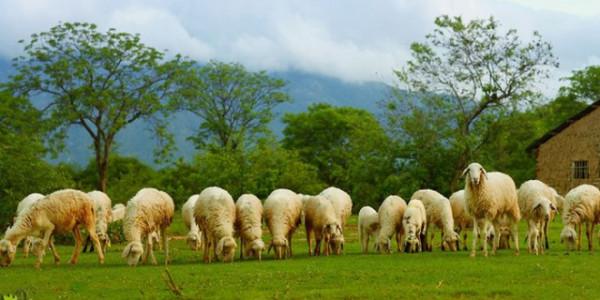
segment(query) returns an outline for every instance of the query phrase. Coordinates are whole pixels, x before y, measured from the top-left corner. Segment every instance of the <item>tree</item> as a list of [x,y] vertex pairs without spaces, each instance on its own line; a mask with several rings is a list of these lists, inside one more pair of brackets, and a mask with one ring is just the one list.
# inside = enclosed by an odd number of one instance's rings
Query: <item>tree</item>
[[589,66],[584,69],[573,71],[571,76],[566,78],[570,82],[570,86],[562,87],[560,91],[561,95],[572,95],[579,99],[587,102],[591,102],[600,100],[600,66]]
[[0,223],[0,228],[4,228],[9,223],[16,209],[18,202],[31,192],[47,193],[60,188],[70,186],[72,182],[66,173],[42,160],[46,152],[42,141],[46,132],[45,125],[40,119],[40,114],[27,99],[23,98],[12,97],[9,92],[0,92],[0,175]]
[[[539,98],[535,85],[540,79],[547,77],[549,68],[559,66],[553,54],[551,45],[543,40],[539,33],[534,32],[532,40],[526,43],[522,42],[513,28],[501,34],[498,21],[491,17],[487,19],[478,19],[465,23],[461,17],[442,16],[435,19],[436,29],[426,37],[427,41],[422,43],[412,43],[411,48],[412,58],[403,69],[396,71],[398,78],[409,90],[409,94],[395,97],[387,101],[389,124],[407,130],[406,123],[421,117],[439,134],[437,145],[449,151],[449,155],[433,162],[419,161],[425,169],[437,170],[440,165],[451,164],[450,188],[454,190],[457,186],[463,168],[480,153],[482,145],[489,141],[491,125],[495,123],[508,111],[522,108]],[[408,142],[420,148],[419,141],[413,138],[419,135],[407,131],[403,136],[408,138]],[[401,143],[407,142],[401,138]]]
[[289,97],[283,90],[285,84],[283,80],[272,78],[263,71],[259,72],[249,72],[241,64],[230,64],[214,61],[210,61],[209,63],[195,70],[195,75],[187,84],[186,94],[181,105],[184,110],[188,110],[201,118],[201,124],[196,136],[190,138],[198,148],[205,148],[212,145],[218,148],[236,150],[252,143],[262,134],[268,132],[268,124],[273,118],[272,109],[278,104],[289,101]]
[[156,154],[166,155],[172,145],[172,137],[165,128],[165,123],[159,116],[167,113],[166,101],[175,95],[175,84],[179,75],[183,74],[189,63],[179,56],[165,62],[164,53],[143,44],[138,36],[110,29],[104,33],[98,32],[96,25],[87,23],[62,23],[45,32],[31,35],[31,40],[24,44],[25,55],[15,58],[14,63],[17,73],[11,77],[8,87],[17,94],[24,95],[42,94],[48,97],[50,102],[43,110],[45,118],[51,121],[55,128],[53,137],[61,141],[70,126],[82,126],[92,139],[98,174],[97,188],[106,192],[108,177],[109,157],[114,145],[116,135],[129,124],[141,118],[146,119],[152,125],[161,146]]
[[336,107],[326,104],[314,104],[309,107],[307,112],[295,114],[287,113],[283,119],[285,126],[284,131],[283,146],[288,149],[297,151],[303,161],[316,167],[321,180],[328,185],[336,186],[347,191],[363,204],[374,204],[381,200],[379,185],[395,172],[394,156],[391,151],[391,144],[379,122],[372,114],[365,110],[348,107]]

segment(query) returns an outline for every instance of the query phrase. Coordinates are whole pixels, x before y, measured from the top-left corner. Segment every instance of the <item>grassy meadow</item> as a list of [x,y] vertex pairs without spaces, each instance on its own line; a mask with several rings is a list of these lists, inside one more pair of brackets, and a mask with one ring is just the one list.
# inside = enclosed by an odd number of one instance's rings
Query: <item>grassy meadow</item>
[[[551,249],[544,256],[533,256],[523,248],[519,257],[514,256],[512,250],[502,250],[495,256],[470,258],[467,252],[441,252],[437,246],[432,253],[379,255],[372,253],[365,255],[359,253],[360,246],[357,240],[356,217],[352,217],[347,229],[345,254],[341,256],[319,257],[308,257],[303,228],[299,229],[294,239],[294,257],[285,261],[276,261],[266,253],[262,262],[254,260],[230,263],[215,263],[208,265],[201,263],[201,254],[192,252],[181,239],[171,240],[172,263],[169,267],[170,273],[182,292],[181,299],[341,299],[387,298],[464,299],[513,298],[518,299],[592,299],[600,297],[598,282],[600,254],[583,251],[566,254],[564,245],[559,243],[560,221],[555,219],[550,229]],[[141,265],[135,268],[129,267],[121,257],[122,244],[114,244],[107,253],[105,265],[98,265],[96,254],[82,253],[78,266],[67,264],[73,246],[59,246],[62,263],[54,266],[51,254],[47,253],[41,270],[33,268],[34,257],[24,259],[21,251],[12,266],[0,270],[0,295],[22,290],[32,299],[168,299],[177,297],[168,287],[165,278],[164,266]],[[179,214],[170,230],[173,236],[183,236],[185,232]],[[519,240],[524,241],[525,226],[523,222]],[[158,251],[157,259],[162,260],[162,252]]]

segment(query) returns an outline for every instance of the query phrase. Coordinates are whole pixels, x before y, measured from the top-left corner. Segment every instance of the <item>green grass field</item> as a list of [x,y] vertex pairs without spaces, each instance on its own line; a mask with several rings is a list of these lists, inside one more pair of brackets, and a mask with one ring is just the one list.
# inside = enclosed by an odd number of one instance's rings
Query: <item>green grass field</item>
[[[559,243],[558,237],[562,226],[556,219],[551,226],[551,250],[542,256],[531,255],[522,247],[521,256],[515,257],[512,250],[502,250],[495,256],[470,258],[467,252],[442,252],[436,247],[432,253],[410,254],[394,253],[390,255],[360,254],[356,231],[356,218],[353,217],[346,231],[346,250],[343,256],[308,257],[303,228],[299,229],[294,240],[295,257],[284,261],[272,261],[272,255],[266,255],[263,261],[236,261],[232,263],[215,263],[208,265],[201,263],[201,255],[188,249],[182,240],[171,241],[172,261],[169,269],[175,281],[182,289],[184,299],[303,299],[307,298],[320,299],[406,298],[439,299],[511,298],[518,299],[594,299],[600,297],[598,278],[600,274],[600,254],[583,251],[566,254],[564,245]],[[48,252],[41,270],[33,269],[34,258],[23,259],[22,252],[9,268],[0,269],[0,294],[13,293],[22,288],[32,299],[170,299],[176,297],[169,289],[164,276],[164,266],[145,265],[134,268],[128,267],[120,255],[124,244],[113,244],[106,257],[106,264],[98,265],[95,254],[82,253],[79,265],[53,264],[52,257]],[[181,220],[177,218],[171,228],[171,234],[182,236],[184,232]],[[73,246],[59,246],[62,262],[68,262]],[[521,223],[520,240],[524,239],[525,227]],[[158,252],[157,259],[162,260],[162,253]]]

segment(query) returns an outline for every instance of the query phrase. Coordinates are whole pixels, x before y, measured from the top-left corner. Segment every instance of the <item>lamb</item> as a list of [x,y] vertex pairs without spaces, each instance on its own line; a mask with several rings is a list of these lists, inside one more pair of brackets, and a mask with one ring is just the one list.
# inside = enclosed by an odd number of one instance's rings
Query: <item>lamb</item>
[[[14,224],[18,216],[21,214],[39,200],[45,197],[44,195],[37,193],[32,193],[27,196],[19,202],[17,208],[16,215],[13,221]],[[28,258],[31,247],[36,237],[31,236],[27,236],[24,240],[23,250],[24,252],[24,258]]]
[[[341,253],[343,246],[342,222],[331,201],[323,196],[319,195],[310,197],[304,201],[304,208],[306,235],[309,255],[319,256],[321,249],[321,242],[323,239],[325,246],[324,255],[329,256],[330,250],[337,255]],[[312,250],[311,236],[314,232],[315,244],[314,253]]]
[[454,220],[452,214],[452,209],[449,200],[439,193],[433,190],[426,189],[416,191],[411,198],[421,200],[426,210],[428,232],[424,243],[425,247],[428,251],[432,251],[432,242],[434,235],[433,227],[434,225],[442,231],[442,249],[448,249],[455,252],[457,250],[456,246],[459,236],[454,230]]
[[[105,253],[109,245],[110,247],[110,239],[108,235],[108,226],[112,221],[112,216],[111,201],[107,194],[100,191],[93,191],[88,193],[88,194],[94,202],[94,210],[96,218],[96,228],[97,234],[103,248],[103,252]],[[90,245],[90,240],[89,235],[85,243],[83,248],[83,252],[86,252],[88,245]],[[94,248],[91,245],[90,252],[92,252]]]
[[274,249],[276,259],[284,259],[292,256],[292,236],[296,229],[300,224],[303,211],[303,202],[300,196],[292,191],[287,189],[276,189],[267,198],[264,203],[264,218],[272,236],[271,242],[268,248],[268,252],[272,249]]
[[422,251],[422,242],[426,237],[427,223],[426,210],[421,200],[415,199],[411,199],[403,215],[402,226],[406,234],[404,245],[404,251],[409,253],[420,252]]
[[112,209],[112,222],[116,222],[124,219],[126,208],[124,204],[118,203],[119,204],[115,204]]
[[360,209],[358,216],[358,238],[361,244],[361,251],[364,253],[368,253],[368,245],[370,237],[373,236],[375,239],[379,233],[379,217],[377,212],[373,208],[369,206],[365,206]]
[[[501,172],[488,172],[478,163],[472,163],[462,172],[465,179],[465,201],[468,213],[473,217],[473,243],[470,256],[475,257],[478,242],[481,222],[487,224],[491,222],[495,230],[495,241],[492,248],[494,254],[499,243],[500,233],[499,235],[500,220],[504,217],[511,230],[511,235],[513,239],[515,247],[515,255],[519,255],[518,232],[518,222],[521,217],[518,204],[518,198],[515,184],[511,177]],[[484,256],[488,256],[487,243],[483,243],[484,249]]]
[[554,198],[554,194],[550,188],[544,183],[538,180],[528,180],[519,187],[518,194],[518,200],[519,208],[523,218],[527,220],[528,226],[528,249],[530,253],[543,254],[544,247],[540,246],[541,242],[546,240],[544,229],[547,228],[547,222],[549,222],[552,212],[557,210],[552,201]]
[[[128,242],[122,253],[122,257],[126,259],[129,266],[136,266],[141,259],[141,263],[146,263],[149,255],[153,264],[157,264],[153,251],[153,241],[150,235],[155,231],[159,231],[162,238],[163,246],[165,253],[165,265],[169,260],[169,256],[168,237],[166,231],[172,222],[174,215],[174,203],[171,197],[166,193],[153,188],[144,188],[137,192],[133,198],[128,201],[125,214],[123,221],[123,228],[125,237]],[[144,250],[144,240],[146,240],[146,250]]]
[[397,244],[397,249],[399,252],[403,233],[402,223],[402,219],[407,206],[405,201],[400,196],[391,195],[386,198],[380,206],[378,211],[380,227],[379,234],[376,247],[378,248],[380,253],[391,253],[391,238],[394,234]]
[[245,194],[240,196],[236,202],[236,220],[235,227],[240,239],[240,259],[244,259],[245,256],[252,256],[257,257],[260,262],[265,245],[262,239],[262,221],[263,207],[261,201],[255,196],[251,194]]
[[204,246],[204,262],[209,264],[212,260],[213,255],[219,260],[225,262],[233,262],[237,245],[234,238],[234,224],[236,217],[236,209],[232,196],[225,190],[218,187],[207,187],[200,193],[194,209],[194,217],[202,234],[202,243]]
[[186,241],[188,245],[192,250],[197,251],[202,249],[202,234],[200,231],[198,226],[195,221],[194,214],[194,208],[199,196],[198,194],[189,197],[187,201],[183,204],[182,211],[182,215],[185,226],[187,227],[189,231],[186,238]]
[[600,191],[597,187],[587,184],[583,184],[572,189],[566,194],[563,211],[563,222],[564,226],[560,236],[561,242],[567,242],[567,250],[573,250],[576,246],[577,250],[581,250],[582,234],[582,224],[586,223],[586,234],[588,241],[588,249],[592,252],[592,235],[595,224],[600,223]]
[[[70,261],[73,265],[77,263],[82,244],[79,226],[83,225],[88,231],[97,249],[98,258],[100,263],[104,263],[104,257],[96,231],[93,205],[93,201],[87,194],[77,190],[65,189],[49,194],[26,209],[18,216],[14,225],[6,231],[4,238],[0,242],[0,266],[9,266],[15,258],[16,246],[25,237],[32,235],[42,236],[41,249],[47,249],[53,234],[58,233],[72,232],[75,239],[75,248]],[[39,269],[43,259],[43,253],[38,253],[35,265]],[[52,244],[50,244],[56,264],[61,260]]]

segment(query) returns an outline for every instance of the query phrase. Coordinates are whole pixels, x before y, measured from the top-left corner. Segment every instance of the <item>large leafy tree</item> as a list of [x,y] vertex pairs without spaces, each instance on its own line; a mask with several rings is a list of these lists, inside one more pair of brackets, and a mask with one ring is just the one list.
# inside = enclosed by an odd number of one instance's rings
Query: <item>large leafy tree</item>
[[285,81],[270,77],[265,71],[255,72],[248,71],[242,64],[231,64],[215,61],[211,61],[206,65],[196,68],[194,74],[187,83],[186,94],[181,105],[183,109],[193,113],[201,118],[201,123],[196,136],[190,138],[200,149],[210,148],[234,150],[241,149],[246,146],[251,146],[263,134],[268,132],[268,124],[273,118],[273,108],[280,103],[289,101],[289,97],[284,91]]
[[317,167],[321,180],[328,185],[337,186],[351,193],[362,204],[375,204],[382,199],[379,190],[379,185],[386,181],[387,177],[394,173],[394,163],[391,144],[375,116],[365,110],[348,107],[336,107],[326,104],[316,104],[310,106],[307,112],[295,114],[286,114],[283,119],[285,124],[283,144],[285,148],[297,151],[302,160]]
[[[531,41],[523,42],[513,28],[503,33],[499,28],[499,22],[493,18],[464,22],[461,17],[442,16],[435,19],[435,30],[426,36],[426,42],[418,42],[411,45],[412,58],[403,69],[396,72],[399,79],[409,90],[409,94],[402,94],[387,101],[388,115],[388,124],[399,132],[397,136],[403,144],[410,144],[416,149],[427,149],[429,143],[433,143],[434,149],[442,149],[443,156],[438,157],[414,158],[416,164],[427,170],[441,170],[440,174],[450,180],[450,189],[456,189],[463,168],[473,159],[477,159],[483,145],[490,140],[493,126],[508,112],[525,107],[539,98],[536,86],[540,79],[547,77],[549,68],[559,66],[553,54],[551,45],[543,40],[539,33],[534,32]],[[419,139],[420,134],[428,132],[437,136],[433,139],[427,139],[424,145]],[[428,126],[411,126],[419,120]]]
[[121,32],[111,29],[105,32],[99,32],[95,24],[83,23],[62,23],[45,32],[32,34],[29,41],[21,41],[24,45],[24,54],[13,61],[17,72],[10,80],[9,88],[20,95],[30,95],[43,94],[42,99],[49,99],[48,105],[43,109],[44,117],[51,121],[55,128],[53,137],[61,139],[69,127],[76,126],[84,128],[91,138],[97,167],[98,177],[97,188],[106,192],[108,178],[109,156],[115,144],[115,137],[125,127],[139,119],[147,119],[155,131],[159,144],[157,154],[166,154],[172,144],[172,137],[165,128],[165,122],[159,117],[166,113],[166,101],[175,95],[175,86],[178,76],[185,74],[184,70],[190,65],[179,56],[166,61],[164,53],[142,43],[139,36]]

